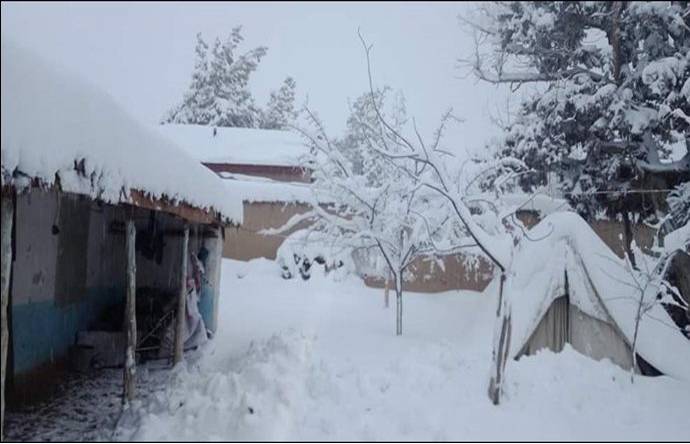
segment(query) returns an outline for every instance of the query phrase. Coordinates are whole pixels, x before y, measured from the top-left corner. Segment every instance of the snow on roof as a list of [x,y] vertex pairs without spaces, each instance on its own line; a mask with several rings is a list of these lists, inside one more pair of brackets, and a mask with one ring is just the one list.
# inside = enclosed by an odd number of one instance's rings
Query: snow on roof
[[[197,208],[219,212],[224,220],[240,223],[242,218],[242,201],[222,186],[218,177],[183,150],[137,122],[119,107],[112,98],[87,82],[48,63],[2,39],[2,114],[1,139],[2,161],[2,185],[9,184],[19,187],[28,182],[12,176],[16,169],[28,178],[36,178],[51,186],[58,176],[63,190],[98,197],[110,203],[132,202],[131,191],[137,190],[157,199],[164,198],[173,203],[183,202]],[[74,166],[83,163],[83,171],[77,172]]]
[[[166,124],[156,126],[159,133],[181,146],[190,154],[201,162],[252,165],[287,166],[299,166],[301,157],[308,153],[308,149],[299,135],[288,131],[241,128],[230,128],[180,124]],[[217,133],[214,137],[214,127]]]
[[284,182],[256,176],[238,174],[234,173],[221,172],[220,175],[228,187],[236,195],[245,203],[295,203],[313,205],[315,201],[324,204],[332,203],[333,199],[329,199],[322,195],[316,196],[312,191],[309,183],[297,182]]
[[[514,339],[511,343],[511,353],[514,357],[527,341],[555,298],[565,294],[565,274],[567,270],[570,302],[590,316],[615,325],[628,344],[632,344],[640,296],[637,282],[623,261],[608,247],[582,218],[573,212],[559,212],[548,216],[529,231],[534,240],[521,244],[513,259],[513,269],[508,289],[511,299]],[[649,303],[657,295],[652,291],[647,291],[643,301],[651,306],[644,314],[639,324],[636,352],[666,375],[690,381],[690,343],[674,325],[673,321],[661,305]]]
[[271,202],[294,203],[310,203],[313,199],[309,184],[292,182],[281,182],[255,177],[220,173],[229,188],[245,202]]

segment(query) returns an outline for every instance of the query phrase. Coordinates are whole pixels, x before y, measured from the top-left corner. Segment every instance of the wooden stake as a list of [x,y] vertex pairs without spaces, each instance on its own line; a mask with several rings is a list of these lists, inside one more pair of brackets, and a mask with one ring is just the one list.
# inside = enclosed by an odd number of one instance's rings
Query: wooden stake
[[1,312],[2,329],[1,334],[1,386],[0,437],[1,440],[4,436],[5,383],[6,375],[7,352],[9,343],[8,316],[7,317],[9,294],[9,287],[12,259],[12,244],[11,239],[14,208],[13,201],[11,196],[3,196],[1,202],[1,256],[2,260],[0,285],[1,297],[1,302],[0,306]]
[[174,357],[173,364],[176,364],[182,361],[184,348],[184,329],[186,317],[187,273],[188,250],[189,236],[189,227],[185,224],[184,231],[184,235],[182,249],[182,258],[180,271],[181,275],[180,283],[181,285],[179,292],[176,319],[175,341],[174,348]]
[[494,341],[492,357],[492,372],[488,391],[490,399],[494,405],[500,404],[501,399],[503,392],[503,385],[505,377],[505,370],[506,364],[510,356],[510,347],[512,324],[511,318],[510,303],[508,295],[504,295],[505,273],[502,273],[500,279],[498,308],[496,314],[496,324],[494,334]]
[[136,255],[135,251],[136,233],[136,229],[133,220],[129,219],[127,222],[126,245],[127,261],[127,287],[125,317],[125,323],[126,345],[124,375],[124,395],[123,400],[125,404],[135,398],[135,376],[136,370],[135,351],[137,338],[136,317]]

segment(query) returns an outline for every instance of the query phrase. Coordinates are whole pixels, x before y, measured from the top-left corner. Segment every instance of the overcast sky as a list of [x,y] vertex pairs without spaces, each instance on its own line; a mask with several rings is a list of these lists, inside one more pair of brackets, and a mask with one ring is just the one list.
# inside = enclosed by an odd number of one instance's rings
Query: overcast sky
[[250,85],[259,103],[264,103],[271,89],[276,88],[288,74],[298,83],[298,100],[301,105],[308,93],[310,107],[317,111],[333,134],[341,133],[348,112],[346,99],[356,97],[367,89],[365,58],[356,32],[359,26],[366,39],[374,45],[372,54],[375,84],[387,84],[404,92],[407,100],[408,114],[415,117],[425,136],[430,137],[442,113],[451,106],[465,122],[449,134],[448,147],[459,152],[480,147],[496,132],[489,116],[505,108],[506,92],[476,80],[457,67],[457,59],[470,53],[473,42],[467,30],[459,26],[458,15],[475,6],[469,4],[441,2],[361,3],[177,3],[2,3],[2,33],[17,43],[87,78],[107,91],[138,119],[153,124],[158,122],[166,110],[180,99],[189,82],[194,59],[195,33],[202,32],[208,42],[218,36],[224,38],[233,26],[243,25],[245,40],[244,50],[263,44],[269,49]]

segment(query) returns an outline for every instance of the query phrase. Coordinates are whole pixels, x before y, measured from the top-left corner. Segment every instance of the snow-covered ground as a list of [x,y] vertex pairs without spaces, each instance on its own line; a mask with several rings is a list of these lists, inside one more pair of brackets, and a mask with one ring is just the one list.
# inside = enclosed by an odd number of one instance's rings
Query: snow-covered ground
[[198,358],[172,370],[168,383],[124,416],[114,436],[119,439],[144,440],[590,440],[685,440],[690,436],[687,413],[690,385],[665,377],[636,377],[633,385],[627,372],[606,361],[596,362],[567,347],[560,355],[545,351],[509,364],[506,401],[499,407],[491,405],[486,394],[495,300],[491,293],[456,292],[405,295],[404,337],[394,336],[394,308],[384,309],[382,290],[369,289],[353,277],[337,281],[314,272],[310,281],[284,280],[276,263],[260,259],[248,263],[226,260],[223,267],[219,331]]

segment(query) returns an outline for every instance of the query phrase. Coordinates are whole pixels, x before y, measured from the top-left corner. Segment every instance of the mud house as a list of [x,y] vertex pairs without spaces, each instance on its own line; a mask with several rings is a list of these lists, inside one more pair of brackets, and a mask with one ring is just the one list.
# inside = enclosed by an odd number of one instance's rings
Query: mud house
[[262,234],[262,230],[281,227],[293,216],[308,211],[310,198],[308,185],[310,178],[309,170],[301,166],[301,159],[309,152],[299,135],[286,131],[239,128],[219,128],[197,125],[168,124],[155,127],[158,132],[172,142],[178,144],[205,166],[216,173],[232,190],[233,196],[240,196],[243,203],[243,223],[226,231],[223,257],[240,260],[248,260],[260,257],[275,259],[277,251],[287,236],[306,225],[300,225],[283,234]]
[[181,149],[126,115],[111,98],[91,85],[2,40],[2,389],[8,406],[47,397],[69,369],[99,364],[124,366],[125,396],[134,397],[133,375],[136,362],[148,353],[163,351],[164,358],[179,360],[193,333],[205,338],[217,328],[216,309],[219,302],[220,261],[225,227],[241,223],[242,203],[220,187],[218,177]]

